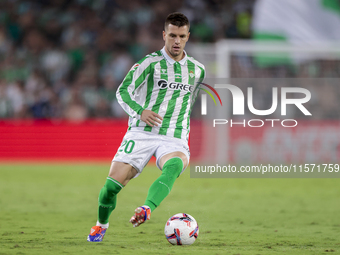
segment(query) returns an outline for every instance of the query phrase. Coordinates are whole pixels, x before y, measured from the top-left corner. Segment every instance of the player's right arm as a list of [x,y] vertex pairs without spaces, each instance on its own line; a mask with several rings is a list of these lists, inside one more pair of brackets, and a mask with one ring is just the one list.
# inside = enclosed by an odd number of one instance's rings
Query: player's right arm
[[139,87],[145,85],[147,77],[149,72],[148,68],[142,68],[145,66],[137,62],[130,70],[118,88],[116,93],[116,97],[118,102],[124,110],[129,116],[134,118],[141,119],[141,115],[144,109],[136,100],[136,91]]
[[[161,123],[162,117],[158,114],[150,110],[146,110],[137,102],[136,97],[136,92],[140,87],[145,85],[147,78],[150,73],[150,65],[146,66],[143,62],[141,63],[136,63],[130,70],[117,90],[116,95],[118,102],[125,111],[130,117],[139,119],[143,121],[150,126],[157,126]],[[141,97],[146,97],[146,95],[138,95]]]

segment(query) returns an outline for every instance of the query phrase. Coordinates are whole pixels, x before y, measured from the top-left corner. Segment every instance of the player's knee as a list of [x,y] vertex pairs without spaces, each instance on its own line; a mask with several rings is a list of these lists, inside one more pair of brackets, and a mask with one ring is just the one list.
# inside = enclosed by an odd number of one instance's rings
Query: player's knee
[[181,157],[183,165],[183,166],[182,170],[186,168],[187,167],[189,162],[188,163],[188,159],[187,156],[183,154]]
[[109,177],[117,181],[123,185],[124,186],[126,186],[129,181],[138,173],[136,169],[129,164],[121,162],[118,162],[114,161],[111,166],[109,174]]
[[163,174],[165,174],[173,176],[177,178],[179,176],[183,169],[183,160],[179,157],[175,157],[166,161],[163,167],[163,171],[162,169]]

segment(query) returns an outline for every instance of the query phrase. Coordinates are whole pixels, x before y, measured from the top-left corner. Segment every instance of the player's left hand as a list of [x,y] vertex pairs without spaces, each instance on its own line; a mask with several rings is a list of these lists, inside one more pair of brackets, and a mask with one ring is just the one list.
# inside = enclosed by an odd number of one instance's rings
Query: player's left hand
[[161,124],[161,122],[163,119],[160,115],[150,110],[144,110],[141,115],[141,120],[143,121],[147,124],[152,127],[157,126],[159,125],[157,124]]

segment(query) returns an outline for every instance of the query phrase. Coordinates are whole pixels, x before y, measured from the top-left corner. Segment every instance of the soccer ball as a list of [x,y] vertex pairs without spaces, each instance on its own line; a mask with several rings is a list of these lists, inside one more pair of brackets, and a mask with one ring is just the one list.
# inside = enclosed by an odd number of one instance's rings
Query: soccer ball
[[194,243],[199,233],[199,229],[198,225],[196,221],[191,215],[183,213],[178,213],[169,218],[165,225],[165,229],[164,230],[165,236],[169,242],[170,243],[174,245],[190,245]]

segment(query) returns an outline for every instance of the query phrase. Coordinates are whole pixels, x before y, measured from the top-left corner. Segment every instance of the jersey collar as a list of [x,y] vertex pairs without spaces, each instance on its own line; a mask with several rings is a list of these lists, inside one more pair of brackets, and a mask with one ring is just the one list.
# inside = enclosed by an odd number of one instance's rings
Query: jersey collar
[[[176,61],[169,56],[166,52],[165,49],[165,45],[161,50],[161,52],[164,57],[169,63],[173,65],[175,62],[176,64]],[[183,51],[185,55],[183,59],[177,62],[179,63],[182,65],[185,65],[187,58],[187,54],[185,50],[183,50]]]

